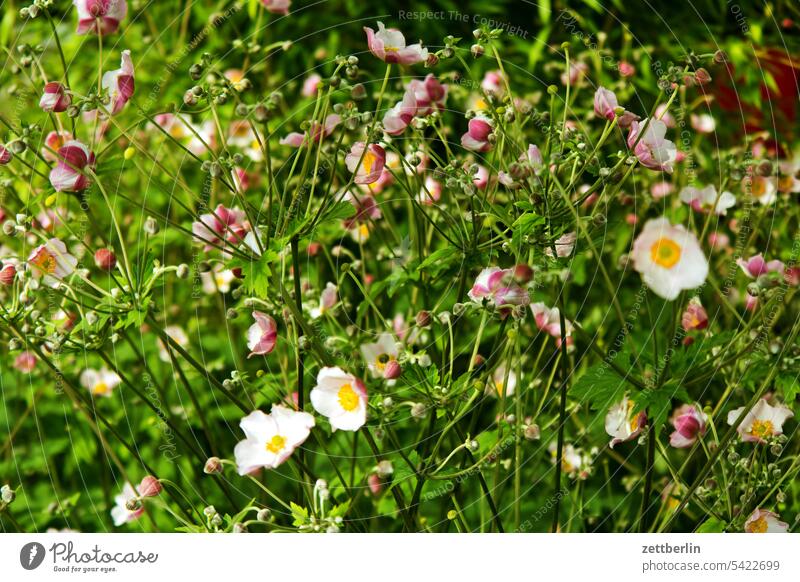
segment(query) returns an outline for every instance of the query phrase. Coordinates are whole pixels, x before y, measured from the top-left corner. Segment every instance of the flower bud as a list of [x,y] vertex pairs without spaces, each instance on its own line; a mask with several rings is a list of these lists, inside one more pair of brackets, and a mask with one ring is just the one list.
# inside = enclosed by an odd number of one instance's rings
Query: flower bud
[[16,269],[15,265],[11,264],[2,265],[2,269],[0,269],[0,285],[4,285],[9,286],[13,284],[16,276]]
[[402,369],[399,363],[395,360],[390,360],[386,365],[384,371],[384,379],[393,380],[399,377],[402,373]]
[[15,491],[11,489],[9,485],[3,485],[0,489],[0,500],[7,505],[11,503],[15,500],[16,496]]
[[111,249],[100,248],[95,252],[94,257],[95,264],[101,271],[110,272],[116,267],[117,261],[115,254]]
[[149,475],[144,477],[138,487],[139,494],[143,497],[155,497],[162,491],[162,484],[153,476]]
[[223,467],[221,460],[217,457],[210,457],[206,462],[204,468],[204,474],[215,474],[222,473]]
[[432,318],[430,312],[425,310],[421,310],[416,316],[415,320],[418,327],[423,328],[430,326],[432,322]]

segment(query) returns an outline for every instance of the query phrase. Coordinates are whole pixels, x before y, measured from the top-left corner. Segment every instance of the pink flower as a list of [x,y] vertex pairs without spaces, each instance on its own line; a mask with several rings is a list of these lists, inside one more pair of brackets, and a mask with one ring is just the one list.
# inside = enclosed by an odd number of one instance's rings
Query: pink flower
[[682,189],[679,196],[680,200],[688,204],[697,212],[709,212],[713,211],[716,215],[723,216],[727,214],[727,210],[733,207],[736,202],[736,198],[732,193],[725,191],[720,194],[717,193],[716,189],[712,184],[700,189],[692,186],[688,186]]
[[707,313],[697,298],[690,301],[686,309],[682,315],[681,325],[685,331],[700,330],[706,329],[708,325],[708,318]]
[[127,15],[127,5],[126,0],[72,0],[78,12],[78,23],[77,34],[82,35],[90,32],[102,35],[111,34],[116,32],[122,19]]
[[93,169],[95,162],[95,156],[84,144],[76,140],[67,143],[57,151],[58,161],[56,167],[51,170],[49,177],[51,184],[56,191],[80,192],[88,188],[91,182],[89,178],[81,172],[87,169]]
[[746,260],[738,258],[737,263],[745,274],[750,278],[754,279],[772,272],[783,272],[785,267],[783,263],[779,260],[775,260],[766,262],[761,253]]
[[192,223],[192,233],[199,242],[205,243],[205,249],[210,250],[214,246],[208,243],[215,243],[223,239],[235,245],[242,241],[250,226],[246,219],[246,215],[243,210],[236,208],[230,209],[219,203],[214,212],[201,215],[200,220]]
[[350,202],[356,210],[356,214],[352,217],[345,220],[344,223],[345,228],[349,230],[355,227],[359,224],[365,223],[382,217],[381,211],[373,197],[369,195],[362,195],[360,198],[351,192],[347,192],[344,199]]
[[257,311],[253,311],[252,315],[256,322],[248,329],[248,347],[250,350],[249,358],[255,355],[265,355],[273,351],[277,341],[277,326],[275,320],[270,316],[264,313]]
[[501,269],[497,267],[492,267],[482,270],[468,294],[469,298],[475,303],[482,304],[486,300],[500,310],[503,317],[516,306],[527,306],[530,302],[530,298],[526,290],[519,286],[514,279],[514,269]]
[[416,115],[418,103],[414,91],[408,89],[404,94],[403,99],[386,112],[382,121],[386,133],[394,136],[402,133]]
[[50,82],[45,85],[43,93],[39,103],[40,108],[46,112],[52,112],[59,113],[65,111],[71,104],[71,98],[66,92],[65,88],[61,83],[55,82]]
[[[651,119],[649,124],[647,118],[640,122],[632,121],[627,141],[628,145],[643,166],[651,169],[672,173],[677,154],[677,148],[673,142],[665,138],[666,126],[664,122],[658,119]],[[640,139],[640,129],[647,125]]]
[[691,125],[697,132],[706,134],[715,132],[716,123],[713,117],[708,114],[702,114],[698,115],[693,114],[689,117]]
[[746,533],[786,533],[789,529],[789,525],[779,520],[779,515],[767,510],[757,508],[748,518],[743,526]]
[[427,115],[435,110],[442,110],[447,97],[447,87],[438,81],[433,74],[428,74],[424,80],[413,79],[409,82],[406,89],[414,94],[417,106],[416,115]]
[[478,164],[478,170],[473,178],[473,182],[477,188],[481,190],[485,189],[488,184],[489,177],[489,173],[486,167]]
[[[555,338],[559,347],[561,342],[561,336],[560,311],[558,307],[548,308],[543,302],[531,303],[531,308],[537,328],[542,331]],[[568,347],[571,343],[571,338],[573,326],[570,321],[565,319],[565,331],[564,336],[566,337]]]
[[669,182],[663,181],[654,183],[651,187],[651,194],[655,200],[660,199],[665,197],[674,191],[673,185]]
[[429,51],[418,44],[406,46],[404,35],[397,29],[385,29],[383,22],[378,22],[378,33],[368,27],[364,27],[370,52],[384,62],[406,65],[427,61]]
[[561,75],[560,79],[563,85],[568,85],[566,84],[574,85],[583,77],[588,70],[588,66],[584,63],[574,61],[570,63],[568,70]]
[[[568,257],[572,254],[577,238],[577,234],[574,232],[570,232],[563,235],[555,241],[556,256],[560,258]],[[553,255],[553,251],[551,247],[547,247],[545,251],[545,255],[552,257]]]
[[340,115],[332,114],[326,117],[324,124],[314,121],[312,122],[308,132],[303,134],[295,132],[289,134],[280,140],[280,145],[287,145],[297,148],[307,145],[306,138],[310,135],[312,140],[316,143],[320,142],[324,137],[328,137],[334,130],[341,120]]
[[495,95],[496,96],[502,95],[505,90],[505,81],[502,72],[498,70],[495,70],[486,72],[480,86],[486,93]]
[[676,429],[670,436],[670,445],[676,448],[687,448],[693,445],[696,441],[698,437],[704,435],[706,430],[706,415],[701,411],[697,405],[691,404],[684,404],[673,412],[671,422]]
[[440,200],[443,188],[441,183],[430,175],[425,178],[424,186],[421,190],[418,199],[421,204],[432,205]]
[[634,66],[629,63],[625,61],[621,61],[618,66],[618,69],[621,76],[627,78],[631,77],[635,74],[636,70]]
[[594,97],[594,111],[599,117],[603,117],[609,120],[613,120],[616,117],[615,110],[619,105],[615,93],[601,86],[596,91]]
[[291,0],[260,0],[267,10],[267,11],[274,14],[287,15],[291,4]]
[[489,140],[489,137],[492,132],[493,128],[491,121],[487,118],[478,116],[468,121],[468,131],[461,138],[461,143],[464,148],[472,151],[481,152],[485,152],[491,149],[492,145]]
[[305,79],[301,92],[303,97],[315,97],[318,89],[322,83],[322,79],[319,74],[313,73]]
[[30,373],[35,367],[37,360],[36,356],[31,351],[25,351],[17,356],[14,361],[14,368],[23,373]]
[[133,94],[135,89],[134,74],[134,70],[129,50],[123,50],[121,58],[121,68],[117,70],[106,72],[102,78],[102,86],[104,90],[108,92],[111,100],[110,105],[110,113],[114,115],[120,112]]
[[370,184],[376,182],[380,177],[383,171],[386,160],[386,152],[382,147],[376,144],[369,144],[367,147],[364,142],[357,142],[352,146],[350,151],[345,158],[345,163],[348,170],[356,175],[354,181],[357,184]]
[[57,151],[67,143],[74,139],[71,133],[67,131],[57,132],[59,131],[50,131],[47,135],[44,142],[44,147],[42,147],[41,152],[44,159],[51,162],[57,162],[58,160]]

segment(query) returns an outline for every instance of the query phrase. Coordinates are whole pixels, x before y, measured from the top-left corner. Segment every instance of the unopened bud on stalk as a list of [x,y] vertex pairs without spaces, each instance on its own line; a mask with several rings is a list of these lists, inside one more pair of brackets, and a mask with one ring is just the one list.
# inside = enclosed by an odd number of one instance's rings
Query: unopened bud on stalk
[[152,236],[156,235],[159,231],[159,227],[156,221],[153,217],[148,217],[145,221],[143,227],[145,233]]
[[181,279],[186,279],[189,275],[190,272],[187,264],[183,263],[177,267],[176,272],[177,277]]
[[399,377],[402,373],[402,369],[399,363],[395,360],[390,360],[386,365],[384,371],[384,379],[393,380]]
[[421,310],[416,316],[415,320],[418,327],[423,328],[430,326],[432,322],[432,318],[430,312],[425,310]]
[[215,474],[222,473],[223,467],[221,460],[217,457],[210,457],[206,462],[204,468],[204,474]]
[[141,497],[155,497],[161,492],[162,486],[158,479],[153,476],[149,475],[144,477],[139,485],[138,490]]
[[104,272],[111,272],[116,267],[117,263],[116,257],[113,251],[109,249],[102,248],[95,251],[94,257],[95,265]]
[[425,405],[421,403],[414,403],[411,407],[411,416],[415,419],[419,420],[424,419],[427,415],[427,411]]

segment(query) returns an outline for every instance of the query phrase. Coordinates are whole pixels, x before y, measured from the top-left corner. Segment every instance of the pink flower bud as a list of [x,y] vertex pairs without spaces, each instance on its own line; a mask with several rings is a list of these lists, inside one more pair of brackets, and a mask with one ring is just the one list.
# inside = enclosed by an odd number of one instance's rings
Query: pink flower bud
[[162,486],[158,479],[149,475],[144,477],[138,487],[139,494],[143,497],[155,497],[161,492]]
[[16,274],[16,269],[15,265],[11,264],[2,265],[2,269],[0,269],[0,284],[8,286],[12,285],[14,281]]
[[117,261],[116,256],[112,250],[102,248],[104,249],[99,249],[95,252],[94,259],[96,266],[103,271],[110,272],[116,267]]
[[386,365],[384,369],[384,379],[391,380],[398,378],[402,374],[402,369],[399,363],[395,360],[390,360]]
[[383,488],[383,484],[380,477],[376,474],[372,474],[368,476],[367,480],[370,491],[373,495],[377,495],[381,492]]
[[217,457],[210,457],[206,462],[204,468],[204,474],[215,474],[222,473],[223,469],[223,466],[220,459]]
[[40,108],[44,111],[59,113],[65,111],[71,104],[71,98],[66,92],[65,88],[61,83],[55,82],[50,82],[45,85],[43,93],[39,103]]

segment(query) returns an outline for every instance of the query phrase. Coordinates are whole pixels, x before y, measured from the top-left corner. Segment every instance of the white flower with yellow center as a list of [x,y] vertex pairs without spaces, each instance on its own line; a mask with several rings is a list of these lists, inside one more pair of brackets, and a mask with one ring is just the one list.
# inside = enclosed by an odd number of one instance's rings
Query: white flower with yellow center
[[317,384],[310,393],[310,400],[315,410],[328,418],[333,430],[355,431],[365,424],[367,412],[367,395],[366,388],[361,380],[337,367],[323,367],[317,375]]
[[247,438],[235,445],[234,452],[238,473],[243,476],[261,468],[274,469],[280,465],[306,440],[315,424],[314,418],[310,413],[296,411],[281,405],[273,405],[269,415],[257,410],[240,420],[240,426]]
[[99,370],[87,369],[82,372],[80,378],[80,385],[90,391],[93,396],[110,397],[113,391],[121,382],[120,376],[105,368]]
[[[760,399],[736,429],[744,442],[766,443],[769,438],[783,434],[782,425],[787,419],[795,415],[790,409],[783,405],[771,406],[765,399]],[[745,407],[741,407],[729,412],[727,420],[729,425],[734,425],[737,419]]]
[[622,442],[630,441],[639,435],[647,422],[647,418],[645,412],[634,413],[635,402],[626,396],[623,400],[610,408],[605,418],[605,429],[608,435],[612,437],[610,444],[610,449]]
[[363,357],[373,377],[377,378],[382,377],[387,364],[398,359],[398,351],[397,344],[393,336],[388,333],[382,333],[378,338],[378,342],[363,344],[360,348]]
[[789,528],[788,524],[779,520],[779,515],[767,510],[757,508],[748,518],[743,526],[746,533],[786,533]]
[[495,370],[492,376],[492,383],[494,390],[490,392],[497,396],[498,398],[502,398],[504,394],[508,397],[514,394],[517,381],[517,377],[513,370],[509,370],[507,380],[506,377],[506,368],[504,364],[500,364]]
[[708,263],[696,237],[681,225],[673,226],[665,217],[646,222],[643,230],[634,242],[631,258],[635,269],[642,275],[644,281],[651,290],[659,296],[668,300],[675,300],[682,290],[693,289],[701,285],[706,279],[708,272]]

